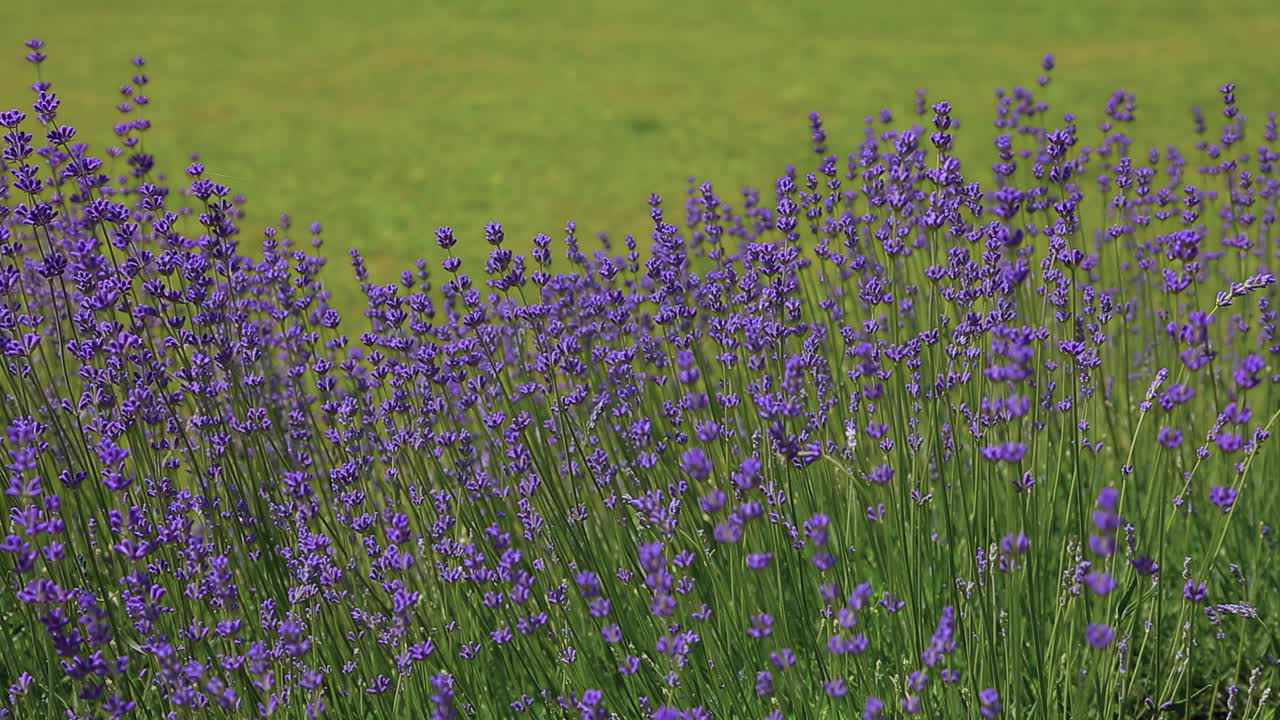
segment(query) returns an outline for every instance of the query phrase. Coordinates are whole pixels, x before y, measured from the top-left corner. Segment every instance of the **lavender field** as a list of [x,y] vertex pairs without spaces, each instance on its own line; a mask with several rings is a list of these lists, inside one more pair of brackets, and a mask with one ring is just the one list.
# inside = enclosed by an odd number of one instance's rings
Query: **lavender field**
[[150,155],[146,61],[123,66],[114,147],[89,147],[63,119],[54,51],[33,39],[23,106],[0,110],[0,281],[6,474],[0,614],[9,643],[0,658],[2,718],[639,718],[1277,718],[1280,668],[1280,453],[1273,438],[1280,412],[1275,268],[1279,252],[1280,152],[1275,114],[1245,118],[1231,83],[1217,88],[1217,104],[1189,114],[1181,145],[1148,149],[1130,139],[1140,121],[1132,94],[1103,97],[1107,119],[1087,145],[1074,115],[1044,99],[1057,71],[1048,55],[1024,85],[997,94],[993,143],[966,150],[945,95],[916,94],[914,114],[869,116],[861,139],[829,138],[819,113],[808,116],[808,158],[742,191],[692,179],[683,198],[649,197],[645,235],[586,237],[571,222],[553,237],[508,238],[501,225],[434,231],[439,258],[378,278],[354,249],[349,262],[365,302],[355,313],[330,302],[320,224],[251,223],[235,190],[194,159]]

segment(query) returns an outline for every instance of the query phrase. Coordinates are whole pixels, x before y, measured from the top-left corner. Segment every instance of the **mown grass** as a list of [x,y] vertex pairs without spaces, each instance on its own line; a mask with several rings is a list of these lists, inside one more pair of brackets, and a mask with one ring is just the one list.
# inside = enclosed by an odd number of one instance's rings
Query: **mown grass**
[[[822,110],[835,149],[855,148],[862,118],[884,106],[907,114],[916,88],[952,102],[961,121],[960,158],[986,157],[994,87],[1034,83],[1042,53],[1056,53],[1059,69],[1049,95],[1057,111],[1082,112],[1085,143],[1109,93],[1120,87],[1137,94],[1142,141],[1161,146],[1189,128],[1191,105],[1214,106],[1218,84],[1235,81],[1246,113],[1258,117],[1280,106],[1275,43],[1280,34],[1280,9],[1264,0],[1215,3],[1087,0],[1073,3],[939,2],[823,3],[796,10],[768,0],[705,0],[657,5],[575,0],[540,2],[371,0],[367,2],[230,0],[198,5],[141,0],[126,5],[70,0],[52,10],[39,3],[10,3],[0,27],[3,48],[35,35],[50,43],[58,89],[83,137],[98,147],[110,140],[116,99],[110,88],[130,75],[129,57],[145,55],[151,80],[152,151],[170,160],[198,150],[214,178],[251,198],[249,227],[266,226],[283,210],[301,221],[323,221],[332,259],[327,278],[341,307],[359,307],[344,251],[360,247],[375,279],[389,280],[419,255],[437,256],[430,235],[438,224],[457,227],[468,266],[483,258],[482,225],[501,220],[515,249],[539,230],[555,236],[568,219],[578,221],[581,236],[649,231],[643,201],[652,191],[675,197],[690,172],[715,182],[729,199],[743,182],[757,183],[805,156],[805,115]],[[31,100],[15,92],[32,74],[15,51],[0,63],[0,105],[25,107]]]

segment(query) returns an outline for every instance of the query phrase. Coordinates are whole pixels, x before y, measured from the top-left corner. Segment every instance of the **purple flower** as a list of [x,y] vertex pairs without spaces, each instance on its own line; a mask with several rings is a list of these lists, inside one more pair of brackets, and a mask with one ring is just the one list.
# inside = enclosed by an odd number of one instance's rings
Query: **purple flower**
[[1146,576],[1151,576],[1159,573],[1159,565],[1154,559],[1147,555],[1140,555],[1132,559],[1131,564],[1134,569],[1139,575]]
[[990,461],[994,462],[1017,463],[1021,461],[1025,455],[1027,449],[1025,444],[1016,442],[1007,442],[992,446],[983,448],[981,452],[983,458]]
[[436,243],[441,248],[445,250],[449,250],[457,243],[451,227],[440,227],[435,232]]
[[1103,624],[1089,624],[1085,630],[1085,638],[1089,645],[1096,650],[1104,650],[1110,645],[1114,638],[1115,634],[1113,630],[1107,625]]
[[804,528],[806,535],[815,546],[821,547],[827,544],[829,536],[827,530],[830,520],[826,515],[816,514],[804,523]]
[[1117,583],[1108,572],[1093,571],[1087,574],[1084,579],[1084,583],[1095,595],[1104,596],[1108,594],[1117,587]]
[[943,608],[940,620],[927,648],[921,655],[921,661],[927,667],[935,667],[945,656],[955,651],[954,628],[955,613],[951,605]]
[[1000,699],[998,692],[992,688],[986,688],[978,692],[978,697],[980,705],[980,714],[985,718],[993,718],[998,716],[1001,712],[1003,708],[999,701]]
[[755,457],[744,459],[732,476],[735,485],[740,489],[746,490],[753,489],[763,466],[761,462]]
[[788,648],[784,648],[770,654],[770,661],[777,669],[781,670],[794,665],[797,661],[795,654]]
[[1183,438],[1182,432],[1176,429],[1168,427],[1162,427],[1157,434],[1157,439],[1160,444],[1166,448],[1171,449],[1175,449],[1181,445]]
[[1109,557],[1115,554],[1117,548],[1115,536],[1111,534],[1105,535],[1098,535],[1097,534],[1089,536],[1089,546],[1091,551],[1095,554],[1102,557]]
[[1035,486],[1036,482],[1035,478],[1028,470],[1018,478],[1013,481],[1014,490],[1019,493],[1030,491]]
[[763,698],[770,697],[774,694],[773,675],[767,671],[761,671],[757,673],[755,690],[758,696]]
[[638,552],[641,568],[650,573],[655,573],[665,567],[666,563],[666,559],[664,553],[664,546],[660,543],[650,543],[639,546]]
[[893,479],[895,472],[891,466],[885,464],[874,467],[868,474],[867,479],[871,482],[877,484],[887,484]]
[[1204,602],[1207,597],[1207,589],[1205,583],[1198,583],[1191,579],[1187,579],[1183,589],[1183,595],[1185,599],[1191,602],[1199,604]]
[[1120,495],[1119,490],[1112,487],[1105,487],[1099,492],[1096,503],[1098,508],[1107,513],[1114,513],[1117,507]]
[[1209,501],[1225,513],[1231,510],[1238,496],[1238,491],[1233,488],[1220,485],[1213,485],[1209,493]]
[[1030,547],[1030,543],[1029,539],[1025,534],[1020,532],[1015,535],[1011,534],[1007,535],[1001,539],[1000,547],[1002,552],[1006,555],[1022,555],[1029,551]]
[[751,616],[751,626],[747,630],[747,635],[754,639],[762,639],[772,635],[774,621],[773,617],[765,613],[759,613]]
[[693,479],[697,481],[707,480],[711,476],[712,468],[711,461],[703,450],[699,448],[690,448],[681,455],[681,468]]

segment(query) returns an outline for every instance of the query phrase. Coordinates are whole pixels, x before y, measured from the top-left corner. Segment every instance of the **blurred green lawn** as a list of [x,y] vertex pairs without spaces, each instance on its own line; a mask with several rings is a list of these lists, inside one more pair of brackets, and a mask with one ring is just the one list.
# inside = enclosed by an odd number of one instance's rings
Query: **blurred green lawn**
[[359,247],[377,280],[389,281],[417,257],[439,258],[431,237],[436,225],[453,224],[469,262],[484,255],[483,223],[500,220],[515,248],[541,230],[559,239],[565,220],[576,220],[584,240],[599,232],[648,234],[646,197],[661,192],[678,210],[688,174],[712,181],[735,204],[742,184],[766,187],[788,162],[810,162],[806,114],[823,111],[833,149],[847,154],[861,141],[861,118],[886,106],[906,118],[917,87],[953,103],[963,123],[960,157],[987,162],[994,87],[1034,84],[1041,55],[1052,51],[1059,63],[1048,95],[1057,117],[1070,110],[1080,115],[1087,143],[1109,93],[1119,87],[1136,93],[1143,144],[1191,143],[1189,106],[1217,113],[1217,85],[1234,80],[1245,112],[1258,128],[1266,111],[1280,108],[1280,2],[1082,1],[1063,3],[983,0],[963,4],[920,1],[783,3],[772,0],[687,0],[683,2],[432,0],[225,0],[199,4],[138,0],[128,3],[65,0],[60,3],[8,2],[0,34],[0,106],[29,106],[32,72],[20,42],[38,36],[48,43],[47,75],[64,101],[63,121],[78,125],[82,138],[100,150],[111,138],[117,87],[130,75],[129,57],[144,55],[151,80],[148,146],[165,169],[180,170],[190,151],[198,151],[213,177],[249,197],[249,236],[286,210],[299,222],[323,221],[331,260],[328,279],[347,308],[356,296],[344,251]]

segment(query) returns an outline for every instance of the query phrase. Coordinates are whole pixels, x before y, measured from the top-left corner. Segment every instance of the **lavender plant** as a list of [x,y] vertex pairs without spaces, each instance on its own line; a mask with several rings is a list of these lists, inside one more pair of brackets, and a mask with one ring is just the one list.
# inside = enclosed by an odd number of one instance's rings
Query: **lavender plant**
[[0,620],[11,643],[0,657],[4,717],[135,718],[846,718],[1025,718],[1274,717],[1280,602],[1274,428],[1279,412],[1274,262],[1280,247],[1275,115],[1254,132],[1226,84],[1213,123],[1197,111],[1193,153],[1133,148],[1134,97],[1112,95],[1095,143],[1084,147],[1073,116],[1055,117],[1042,99],[1054,63],[1047,57],[1037,86],[997,94],[993,165],[962,169],[951,108],[918,95],[915,124],[868,118],[863,143],[848,156],[832,153],[820,116],[810,116],[814,171],[788,170],[765,192],[745,188],[735,205],[693,180],[679,221],[652,195],[648,252],[633,235],[588,253],[571,222],[559,243],[538,234],[527,257],[512,250],[499,224],[483,228],[489,258],[473,278],[454,252],[461,235],[443,226],[434,237],[449,258],[379,284],[350,253],[368,307],[344,321],[321,283],[320,225],[298,232],[284,216],[248,245],[240,199],[193,160],[178,179],[166,179],[146,149],[147,80],[140,57],[121,91],[116,145],[97,157],[59,117],[60,99],[42,75],[44,46],[27,43],[37,76],[31,108],[1,112],[0,277],[6,476]]

